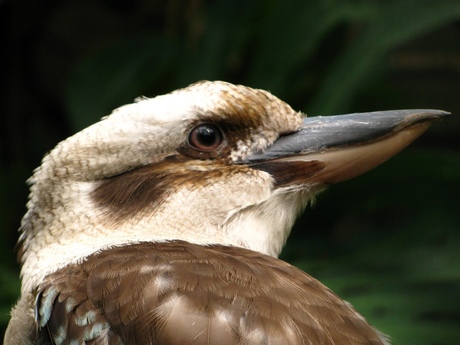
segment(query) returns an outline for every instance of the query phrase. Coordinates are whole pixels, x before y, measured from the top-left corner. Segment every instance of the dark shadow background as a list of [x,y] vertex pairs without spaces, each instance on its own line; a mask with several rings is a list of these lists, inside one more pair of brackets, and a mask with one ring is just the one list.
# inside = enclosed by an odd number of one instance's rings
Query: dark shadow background
[[283,254],[283,258],[303,268],[349,301],[379,329],[392,336],[395,344],[457,344],[460,337],[460,56],[460,0],[324,0],[308,1],[254,0],[218,1],[76,0],[62,1],[2,0],[0,4],[1,48],[0,225],[3,239],[0,244],[0,329],[2,334],[8,320],[8,312],[19,293],[18,267],[13,252],[21,217],[24,213],[28,190],[24,182],[40,162],[42,156],[58,142],[140,95],[152,96],[164,93],[202,79],[219,79],[269,90],[298,109],[313,115],[402,108],[438,108],[451,111],[454,116],[441,123],[437,123],[412,146],[382,166],[360,178],[332,187],[318,197],[317,204],[300,219]]

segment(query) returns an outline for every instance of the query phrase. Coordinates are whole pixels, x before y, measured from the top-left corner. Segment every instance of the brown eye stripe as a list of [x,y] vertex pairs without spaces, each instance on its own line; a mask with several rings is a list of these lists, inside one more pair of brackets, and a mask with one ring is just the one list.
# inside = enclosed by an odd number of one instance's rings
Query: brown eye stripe
[[162,162],[144,166],[116,176],[101,181],[91,194],[91,198],[98,208],[102,210],[102,217],[100,221],[112,225],[116,225],[144,212],[154,213],[167,197],[171,193],[184,186],[188,188],[200,188],[205,181],[218,181],[231,174],[247,172],[251,169],[244,165],[228,165],[224,160],[214,160],[207,162],[200,162],[202,170],[188,168],[189,163],[194,165],[193,159],[180,155],[167,156]]

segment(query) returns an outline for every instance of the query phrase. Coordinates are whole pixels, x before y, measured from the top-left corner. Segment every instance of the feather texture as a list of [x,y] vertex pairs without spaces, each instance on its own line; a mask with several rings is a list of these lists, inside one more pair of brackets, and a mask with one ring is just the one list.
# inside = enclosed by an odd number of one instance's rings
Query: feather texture
[[296,268],[278,259],[242,248],[217,245],[203,246],[180,241],[163,243],[142,243],[112,248],[90,256],[79,264],[66,267],[46,277],[39,288],[37,298],[37,321],[40,326],[38,337],[39,344],[49,336],[53,344],[171,344],[335,344],[384,344],[380,336],[352,307],[315,279]]
[[104,344],[162,344],[317,344],[384,344],[388,342],[349,305],[312,277],[277,259],[297,216],[314,196],[328,184],[346,180],[365,172],[397,153],[428,128],[430,122],[449,114],[434,110],[406,110],[307,118],[268,92],[222,82],[204,81],[171,93],[118,108],[111,115],[58,144],[44,159],[29,181],[31,185],[27,212],[23,219],[18,247],[21,266],[21,297],[13,310],[5,338],[5,344],[19,345]]

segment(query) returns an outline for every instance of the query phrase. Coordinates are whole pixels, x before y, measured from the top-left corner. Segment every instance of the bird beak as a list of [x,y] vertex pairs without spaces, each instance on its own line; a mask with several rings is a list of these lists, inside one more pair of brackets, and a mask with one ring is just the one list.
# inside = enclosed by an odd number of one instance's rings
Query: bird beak
[[263,152],[258,152],[248,157],[244,162],[253,168],[269,172],[279,186],[307,183],[318,183],[329,184],[344,181],[362,174],[377,166],[397,153],[407,146],[425,131],[433,121],[446,117],[449,113],[444,111],[436,110],[396,110],[365,113],[359,113],[324,117],[322,116],[305,118],[299,131],[279,137],[274,143]]

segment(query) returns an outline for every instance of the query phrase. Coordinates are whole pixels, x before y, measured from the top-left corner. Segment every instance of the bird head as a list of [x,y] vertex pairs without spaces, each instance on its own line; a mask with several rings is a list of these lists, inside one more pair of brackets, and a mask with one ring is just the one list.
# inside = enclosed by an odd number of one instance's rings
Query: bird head
[[200,82],[183,89],[150,99],[143,98],[117,109],[109,116],[58,144],[44,159],[29,181],[31,189],[27,212],[22,221],[19,254],[22,267],[23,291],[28,291],[47,274],[105,248],[138,242],[180,240],[201,244],[220,244],[244,247],[274,256],[279,254],[299,213],[325,185],[346,180],[368,171],[401,150],[423,132],[431,121],[448,113],[429,110],[400,111],[307,118],[268,92],[222,82]]

